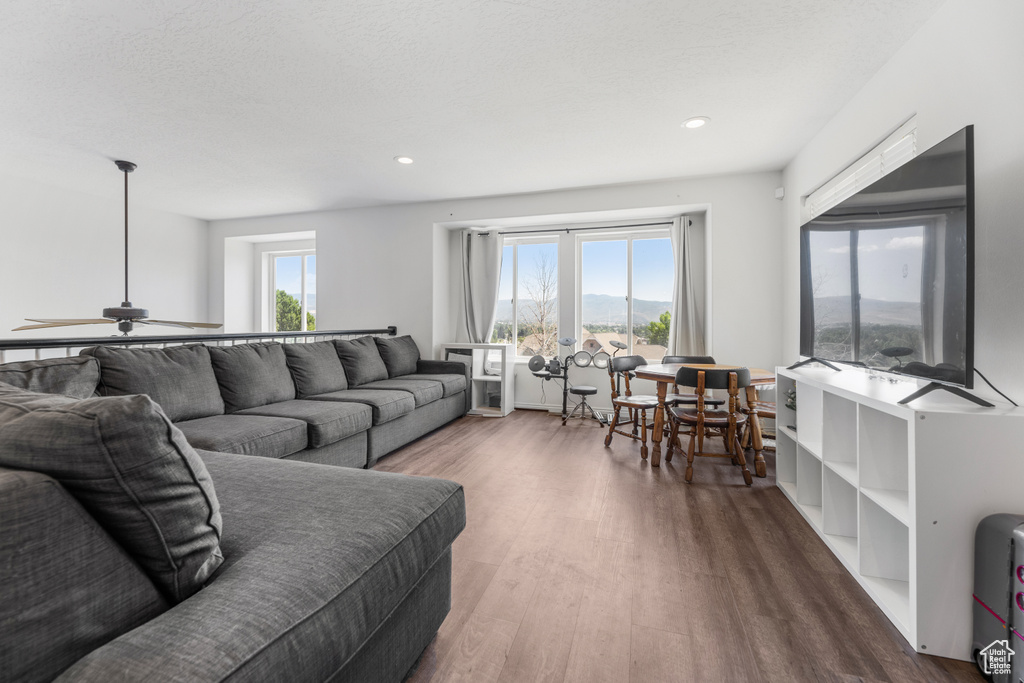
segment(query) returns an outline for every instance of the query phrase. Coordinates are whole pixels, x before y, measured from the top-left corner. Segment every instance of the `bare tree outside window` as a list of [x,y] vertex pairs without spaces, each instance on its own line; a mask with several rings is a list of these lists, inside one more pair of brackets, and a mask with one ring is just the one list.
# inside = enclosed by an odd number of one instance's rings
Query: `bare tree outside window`
[[557,291],[558,287],[557,266],[551,252],[542,251],[534,255],[532,267],[520,273],[520,287],[522,295],[519,305],[519,355],[529,355],[538,354],[546,356],[555,355],[557,350],[558,320]]

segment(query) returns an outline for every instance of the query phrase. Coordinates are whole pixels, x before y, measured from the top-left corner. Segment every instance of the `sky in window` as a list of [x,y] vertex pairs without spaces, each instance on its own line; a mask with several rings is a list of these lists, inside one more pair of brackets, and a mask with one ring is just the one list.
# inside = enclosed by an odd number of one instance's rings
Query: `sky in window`
[[[276,288],[282,290],[298,299],[301,294],[301,278],[302,256],[283,256],[276,258]],[[316,256],[312,255],[307,258],[307,292],[312,295],[316,293]],[[315,308],[315,299],[311,298],[310,308]]]
[[[860,230],[858,238],[858,260],[860,293],[863,298],[894,302],[920,302],[921,298],[924,233],[923,225],[885,229]],[[849,231],[811,231],[813,293],[815,297],[850,296],[850,242]]]
[[[670,301],[673,275],[673,258],[670,238],[634,239],[633,244],[633,299],[655,301]],[[626,297],[627,290],[627,244],[625,240],[583,242],[582,292],[588,294],[600,294]]]

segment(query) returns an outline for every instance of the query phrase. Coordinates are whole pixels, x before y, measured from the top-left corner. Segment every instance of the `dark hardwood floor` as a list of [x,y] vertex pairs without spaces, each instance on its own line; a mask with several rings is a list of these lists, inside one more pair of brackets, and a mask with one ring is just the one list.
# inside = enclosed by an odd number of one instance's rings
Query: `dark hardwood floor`
[[447,681],[596,681],[645,683],[659,681],[982,681],[970,663],[916,654],[774,485],[774,458],[768,454],[769,474],[748,489],[727,458],[698,459],[692,486],[683,481],[682,457],[655,469],[640,459],[638,443],[616,435],[610,448],[603,447],[605,432],[597,423],[576,421],[562,428],[559,419],[540,412],[517,410],[504,419],[466,417],[378,462],[376,469],[447,478],[464,485],[469,523],[454,545],[452,610],[409,679],[415,683]]

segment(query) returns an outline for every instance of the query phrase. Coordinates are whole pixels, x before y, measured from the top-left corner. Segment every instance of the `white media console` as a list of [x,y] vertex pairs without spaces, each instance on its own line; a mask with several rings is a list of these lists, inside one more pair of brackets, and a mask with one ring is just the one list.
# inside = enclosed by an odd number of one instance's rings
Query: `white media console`
[[[904,406],[897,403],[918,388],[915,382],[890,383],[885,375],[871,379],[864,370],[804,366],[796,370],[777,369],[777,485],[917,652],[966,660],[971,658],[972,626],[973,542],[976,525],[987,515],[999,512],[1024,513],[1024,410],[1007,407],[984,408],[943,392],[935,392]],[[785,407],[787,390],[796,388],[796,411]]]

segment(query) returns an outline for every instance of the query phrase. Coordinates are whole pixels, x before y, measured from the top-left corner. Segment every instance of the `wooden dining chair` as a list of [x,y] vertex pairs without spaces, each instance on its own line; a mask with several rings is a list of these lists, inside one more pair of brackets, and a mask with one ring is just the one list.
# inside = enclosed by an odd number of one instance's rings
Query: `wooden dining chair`
[[[637,367],[648,364],[643,356],[635,356],[614,357],[610,359],[608,370],[610,378],[613,414],[608,433],[604,442],[606,447],[610,445],[614,434],[618,434],[641,441],[641,458],[646,459],[648,455],[647,436],[648,427],[647,420],[647,411],[656,412],[659,402],[657,396],[649,395],[635,395],[631,393],[630,380],[632,373]],[[621,414],[622,409],[627,409],[627,421],[631,426],[631,431],[625,431],[618,426],[622,423]],[[620,380],[625,391],[619,394]],[[650,427],[653,428],[653,418]]]
[[[671,392],[666,394],[666,406],[671,403],[680,404],[695,404],[697,401],[697,395],[691,390],[685,391],[681,391],[678,384],[674,384],[671,388]],[[712,365],[717,364],[713,356],[687,356],[665,355],[662,360],[662,364],[708,364]],[[725,400],[708,396],[706,399],[710,405],[719,406],[724,404]]]
[[[687,483],[692,483],[694,458],[698,456],[719,457],[729,457],[742,468],[744,482],[749,487],[752,483],[752,476],[747,466],[743,450],[740,445],[740,433],[747,421],[747,416],[742,410],[739,399],[739,390],[750,385],[750,373],[747,368],[725,369],[701,369],[683,366],[676,373],[676,383],[685,386],[695,386],[698,399],[696,405],[678,405],[671,407],[668,411],[672,427],[666,459],[670,463],[676,446],[680,426],[689,427],[689,440],[687,452],[687,465],[684,478]],[[715,428],[723,431],[727,445],[727,453],[707,452],[703,450],[707,428]],[[708,389],[725,389],[728,393],[728,406],[726,410],[712,410],[704,395]]]

